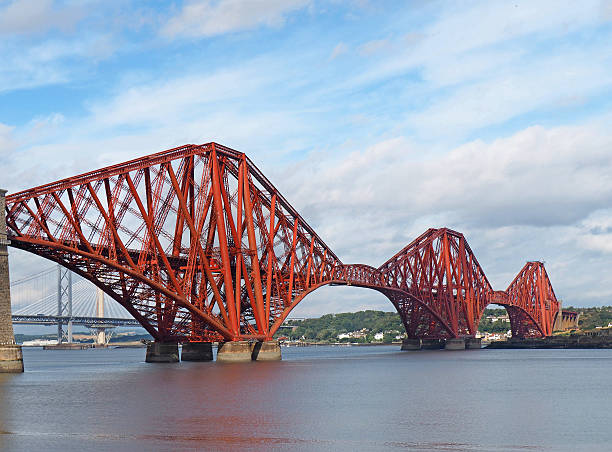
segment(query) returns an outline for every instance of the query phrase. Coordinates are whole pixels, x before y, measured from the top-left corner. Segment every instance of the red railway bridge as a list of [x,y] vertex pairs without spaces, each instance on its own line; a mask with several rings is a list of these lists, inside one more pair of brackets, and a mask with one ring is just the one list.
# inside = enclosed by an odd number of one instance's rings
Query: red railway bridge
[[271,340],[289,313],[309,293],[324,285],[349,285],[373,289],[385,295],[397,309],[409,338],[438,339],[474,337],[484,308],[492,302],[507,308],[514,337],[550,336],[560,307],[542,262],[528,262],[505,291],[494,291],[462,233],[447,229],[429,229],[378,268],[360,264],[344,264],[245,154],[215,143],[199,145],[186,145],[6,196],[6,222],[10,245],[55,261],[94,283],[129,311],[159,344],[180,342],[184,344]]

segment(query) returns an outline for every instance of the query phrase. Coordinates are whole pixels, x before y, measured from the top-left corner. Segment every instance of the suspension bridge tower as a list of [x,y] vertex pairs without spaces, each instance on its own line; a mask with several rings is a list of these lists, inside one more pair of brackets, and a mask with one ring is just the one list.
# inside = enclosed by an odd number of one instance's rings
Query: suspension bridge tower
[[5,216],[5,198],[6,190],[0,189],[0,373],[13,373],[24,372],[21,347],[15,343],[14,332],[12,323],[9,272],[9,266],[7,245],[10,243],[7,239],[7,232]]
[[[106,332],[107,326],[103,325],[92,325],[88,328],[94,332],[94,346],[99,347],[103,347],[107,345],[107,341]],[[97,288],[96,299],[96,317],[101,319],[104,318],[104,292],[99,288]]]

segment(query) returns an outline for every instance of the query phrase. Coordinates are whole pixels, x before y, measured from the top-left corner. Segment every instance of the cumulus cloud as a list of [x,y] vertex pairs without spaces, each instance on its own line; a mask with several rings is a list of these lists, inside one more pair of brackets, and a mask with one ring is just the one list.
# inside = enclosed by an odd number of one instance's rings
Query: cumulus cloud
[[[513,226],[547,227],[573,225],[612,199],[612,161],[610,155],[612,136],[597,125],[549,128],[530,127],[511,136],[489,142],[479,140],[468,143],[443,154],[429,154],[404,138],[391,139],[340,158],[318,156],[303,163],[291,173],[291,179],[282,181],[294,192],[294,202],[327,231],[340,248],[346,248],[356,258],[363,249],[368,254],[374,253],[381,258],[402,246],[407,237],[401,230],[408,226],[410,235],[415,234],[414,225],[416,219],[436,221],[429,226],[457,225],[466,228],[493,228]],[[362,234],[347,234],[341,231],[360,229],[363,224],[365,229],[376,230],[379,250],[356,247]]]
[[612,254],[612,209],[608,208],[595,211],[581,222],[579,226],[580,236],[580,243],[586,248],[592,251],[603,254]]
[[[388,140],[343,157],[321,154],[314,155],[283,173],[275,174],[286,196],[344,262],[356,262],[379,265],[429,227],[450,227],[464,233],[494,288],[505,289],[527,260],[544,260],[558,297],[576,306],[609,304],[612,291],[602,287],[602,280],[612,284],[612,277],[605,273],[612,250],[612,210],[607,208],[612,200],[612,138],[605,119],[582,125],[545,128],[540,126],[530,127],[504,138],[488,141],[476,140],[443,153],[430,153],[403,137]],[[312,305],[299,312],[309,314],[328,306],[337,312],[354,309],[367,302],[378,307],[385,302],[369,294],[326,294],[312,297]]]
[[17,34],[40,33],[56,28],[61,30],[65,30],[74,26],[83,16],[83,9],[78,6],[67,6],[61,7],[57,6],[53,0],[14,0],[9,2],[6,6],[0,8],[0,34]]
[[239,0],[221,0],[217,1],[205,0],[191,0],[186,3],[179,13],[167,22],[162,31],[167,36],[175,36],[180,35],[198,37],[212,36],[227,33],[251,29],[261,26],[279,26],[284,23],[288,14],[304,7],[309,4],[311,0],[254,0],[247,2]]

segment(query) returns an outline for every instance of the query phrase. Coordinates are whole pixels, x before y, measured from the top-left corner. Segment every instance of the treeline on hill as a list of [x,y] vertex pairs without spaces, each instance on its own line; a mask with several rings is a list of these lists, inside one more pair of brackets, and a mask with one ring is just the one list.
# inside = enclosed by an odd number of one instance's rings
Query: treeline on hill
[[[277,334],[292,339],[302,339],[311,341],[334,342],[373,342],[375,333],[383,333],[383,342],[390,342],[396,340],[396,336],[403,335],[405,331],[399,315],[395,312],[389,312],[369,310],[350,313],[328,314],[321,317],[302,320],[287,320],[286,325],[293,326],[293,330],[283,329]],[[510,328],[510,324],[500,320],[494,321],[485,318],[488,316],[503,317],[507,312],[503,309],[485,309],[479,327],[480,332],[507,332]],[[339,339],[338,336],[344,333],[362,333],[352,337]]]
[[[372,342],[376,333],[386,333],[383,342],[390,342],[405,331],[400,318],[396,312],[388,312],[367,310],[353,313],[328,314],[321,317],[302,320],[289,320],[285,324],[294,326],[293,330],[289,332],[285,330],[281,333],[293,339],[301,339],[317,341]],[[343,333],[362,332],[366,334],[361,337],[347,338],[339,340],[337,336]]]
[[574,311],[580,314],[578,322],[580,330],[589,330],[594,329],[597,327],[607,327],[612,321],[612,306],[608,306],[584,308],[576,308],[569,306],[563,308],[563,310],[570,311]]
[[[479,324],[478,329],[481,333],[505,333],[512,328],[509,322],[504,319],[507,318],[507,312],[505,308],[486,308],[484,311]],[[496,320],[489,319],[486,317],[496,317]]]

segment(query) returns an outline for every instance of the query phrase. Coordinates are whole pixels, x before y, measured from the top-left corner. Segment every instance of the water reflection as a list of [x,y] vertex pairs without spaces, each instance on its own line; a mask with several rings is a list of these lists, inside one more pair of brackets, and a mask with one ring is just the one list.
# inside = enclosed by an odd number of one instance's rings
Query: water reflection
[[597,450],[608,444],[607,429],[612,419],[601,398],[611,388],[612,350],[522,350],[400,353],[393,347],[284,349],[282,362],[144,364],[144,350],[43,351],[26,349],[27,371],[21,375],[0,375],[0,450],[307,450],[448,450],[452,451],[517,450]]
[[6,397],[6,393],[10,386],[10,380],[17,376],[13,374],[0,374],[0,450],[8,450],[7,438],[10,433],[10,427],[8,423],[7,415],[12,412],[12,407],[9,406],[10,400]]

